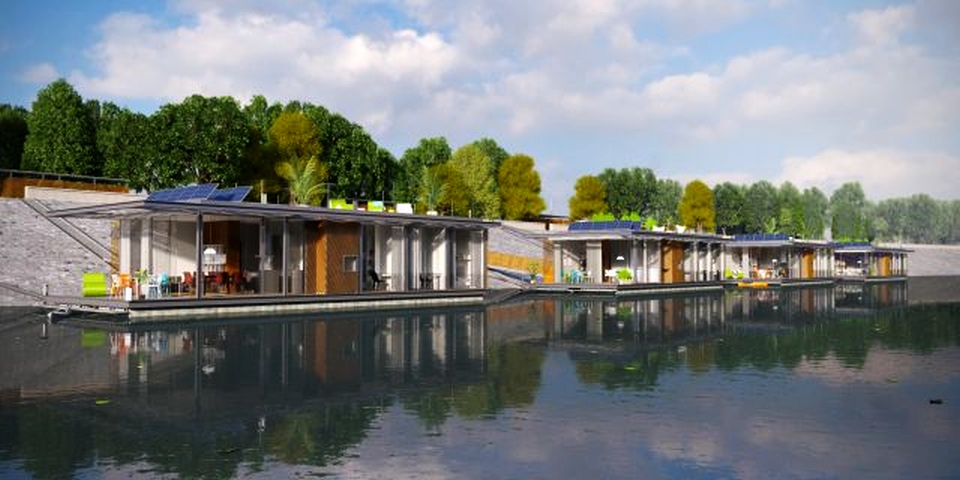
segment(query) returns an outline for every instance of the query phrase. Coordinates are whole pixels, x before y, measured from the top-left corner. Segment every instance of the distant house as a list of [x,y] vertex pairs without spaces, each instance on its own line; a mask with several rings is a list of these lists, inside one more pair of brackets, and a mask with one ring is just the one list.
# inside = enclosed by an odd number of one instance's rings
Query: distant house
[[836,261],[836,275],[842,279],[880,279],[907,276],[909,250],[903,248],[879,246],[863,242],[857,243],[833,243]]
[[567,231],[544,234],[545,238],[552,244],[554,252],[554,270],[562,273],[557,280],[568,283],[676,283],[717,280],[725,267],[724,245],[729,239],[721,235],[668,231],[664,229],[645,230],[640,222],[626,221],[605,221],[593,222],[573,222]]
[[827,278],[832,276],[834,259],[833,246],[830,242],[822,241],[797,239],[786,234],[743,234],[734,236],[726,245],[726,250],[729,260],[728,269],[725,273],[725,278],[768,279],[802,279]]

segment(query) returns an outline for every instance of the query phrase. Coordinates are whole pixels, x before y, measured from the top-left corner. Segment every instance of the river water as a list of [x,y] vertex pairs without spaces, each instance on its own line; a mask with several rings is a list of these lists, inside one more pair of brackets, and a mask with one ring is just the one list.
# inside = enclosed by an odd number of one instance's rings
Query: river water
[[532,297],[488,308],[219,321],[174,325],[121,327],[71,320],[44,328],[44,317],[32,312],[0,324],[0,478],[314,478],[939,478],[960,476],[960,303],[909,304],[904,284],[810,289],[743,291],[657,298]]

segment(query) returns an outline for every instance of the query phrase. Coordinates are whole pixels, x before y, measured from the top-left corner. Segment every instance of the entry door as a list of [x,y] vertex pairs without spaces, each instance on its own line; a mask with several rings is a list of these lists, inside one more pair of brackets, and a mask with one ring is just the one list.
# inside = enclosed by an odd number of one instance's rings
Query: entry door
[[675,242],[666,242],[662,249],[662,261],[663,283],[679,283],[683,281],[683,245]]
[[801,278],[812,278],[814,275],[813,270],[814,256],[814,252],[810,251],[804,251],[802,261],[803,266],[801,274]]

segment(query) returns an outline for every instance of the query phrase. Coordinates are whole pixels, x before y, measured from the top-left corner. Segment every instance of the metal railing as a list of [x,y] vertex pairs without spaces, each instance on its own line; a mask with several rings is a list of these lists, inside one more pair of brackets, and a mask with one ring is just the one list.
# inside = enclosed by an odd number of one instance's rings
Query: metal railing
[[130,182],[126,179],[81,175],[22,170],[4,169],[0,169],[0,176],[8,178],[29,178],[45,180],[74,181],[95,184],[101,184],[120,185],[127,186]]

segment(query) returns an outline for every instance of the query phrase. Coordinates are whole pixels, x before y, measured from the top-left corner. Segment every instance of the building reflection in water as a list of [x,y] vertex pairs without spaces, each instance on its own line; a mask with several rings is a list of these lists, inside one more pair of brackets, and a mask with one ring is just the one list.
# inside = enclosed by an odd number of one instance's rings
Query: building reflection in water
[[875,312],[881,310],[907,308],[906,283],[865,284],[861,282],[821,288],[792,288],[761,290],[728,290],[716,293],[662,297],[641,297],[626,299],[567,297],[557,301],[553,317],[545,320],[547,337],[560,342],[566,341],[600,343],[613,340],[655,344],[695,340],[699,338],[720,335],[731,325],[777,324],[818,320],[846,314]]
[[111,358],[115,365],[117,387],[130,398],[138,398],[152,407],[182,414],[196,410],[225,411],[261,404],[273,398],[284,401],[299,397],[305,399],[322,394],[373,392],[395,386],[443,381],[455,373],[482,373],[484,366],[484,311],[468,310],[401,316],[342,318],[326,320],[303,319],[278,323],[228,324],[180,330],[130,330],[109,332]]

